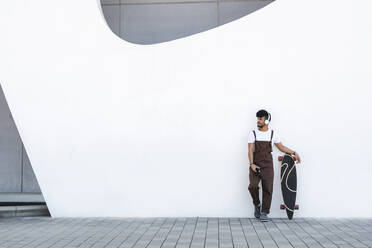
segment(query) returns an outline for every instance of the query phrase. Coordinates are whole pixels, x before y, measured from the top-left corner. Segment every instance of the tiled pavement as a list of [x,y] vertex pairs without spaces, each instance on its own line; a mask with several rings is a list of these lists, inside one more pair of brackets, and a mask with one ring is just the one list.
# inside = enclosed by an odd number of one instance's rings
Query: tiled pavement
[[29,248],[36,247],[40,248],[53,247],[95,247],[133,247],[137,248],[142,247],[152,248],[159,247],[168,248],[172,247],[183,248],[214,248],[221,247],[225,248],[264,247],[372,247],[372,218],[296,218],[292,220],[281,218],[272,218],[270,222],[263,223],[253,218],[204,218],[200,217],[190,218],[61,218],[39,217],[15,217],[13,218],[0,218],[0,247],[24,247]]

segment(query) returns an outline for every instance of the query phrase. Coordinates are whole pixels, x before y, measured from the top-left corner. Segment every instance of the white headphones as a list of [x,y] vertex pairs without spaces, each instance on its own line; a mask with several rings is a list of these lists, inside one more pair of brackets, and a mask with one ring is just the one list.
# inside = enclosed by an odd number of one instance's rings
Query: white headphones
[[271,120],[271,115],[272,114],[268,113],[268,119],[267,119],[264,121],[267,126],[270,122]]

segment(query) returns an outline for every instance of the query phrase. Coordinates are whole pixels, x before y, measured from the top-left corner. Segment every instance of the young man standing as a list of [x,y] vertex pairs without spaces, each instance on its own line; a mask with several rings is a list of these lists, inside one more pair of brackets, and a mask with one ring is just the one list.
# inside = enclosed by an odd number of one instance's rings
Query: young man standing
[[[264,222],[269,220],[267,215],[270,213],[270,208],[272,199],[274,172],[273,168],[272,147],[272,141],[280,151],[289,154],[294,155],[299,164],[301,161],[299,155],[294,151],[286,147],[282,144],[276,131],[270,129],[268,126],[272,116],[265,110],[260,110],[256,113],[257,121],[257,129],[253,130],[249,133],[248,140],[248,153],[250,165],[249,174],[249,178],[250,182],[248,188],[253,200],[253,203],[255,207],[254,216]],[[262,186],[263,190],[262,197],[262,211],[259,196],[259,188],[258,186],[261,179],[262,181]]]

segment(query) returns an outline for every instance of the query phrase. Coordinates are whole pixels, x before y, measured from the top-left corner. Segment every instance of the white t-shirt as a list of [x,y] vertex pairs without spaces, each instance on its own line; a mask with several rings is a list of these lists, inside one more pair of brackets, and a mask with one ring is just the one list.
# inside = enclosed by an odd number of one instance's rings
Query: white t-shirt
[[[259,128],[255,128],[256,138],[257,141],[270,141],[271,135],[271,130],[269,127],[267,131],[261,131],[257,129]],[[276,129],[273,133],[272,144],[281,142],[280,138]],[[252,130],[250,130],[248,134],[248,143],[254,143],[255,141],[255,137]]]

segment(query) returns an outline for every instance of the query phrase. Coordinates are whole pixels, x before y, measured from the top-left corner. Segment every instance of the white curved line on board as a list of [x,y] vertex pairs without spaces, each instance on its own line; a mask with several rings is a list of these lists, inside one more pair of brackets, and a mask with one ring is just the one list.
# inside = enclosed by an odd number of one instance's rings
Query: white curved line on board
[[296,192],[296,190],[292,190],[288,185],[288,179],[290,174],[295,167],[295,165],[293,165],[293,166],[288,173],[286,177],[286,185],[287,189],[293,192]]

